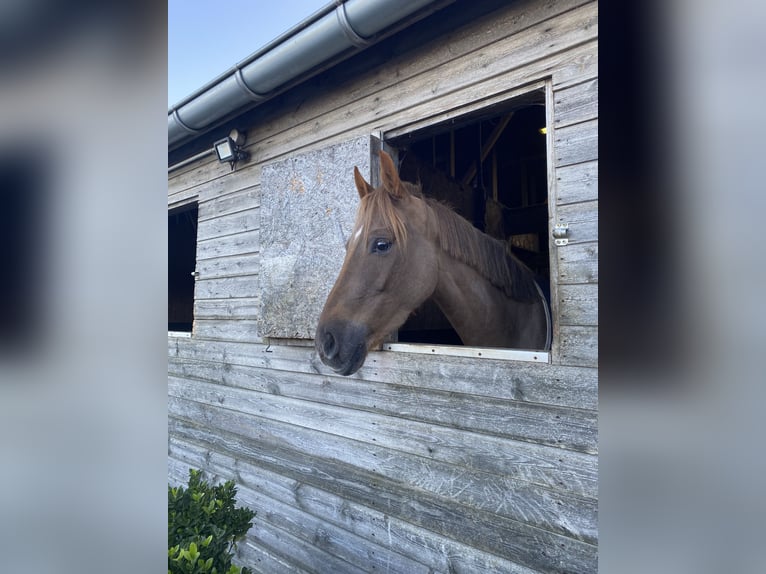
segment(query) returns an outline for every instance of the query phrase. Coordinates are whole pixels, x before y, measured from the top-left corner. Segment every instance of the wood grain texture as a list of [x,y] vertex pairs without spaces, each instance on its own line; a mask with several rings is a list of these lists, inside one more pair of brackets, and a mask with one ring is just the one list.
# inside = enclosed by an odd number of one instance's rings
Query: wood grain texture
[[559,222],[567,223],[569,226],[567,237],[570,245],[560,247],[556,247],[558,252],[565,252],[571,244],[590,242],[596,242],[598,239],[598,201],[589,201],[580,203],[557,206],[557,218]]
[[598,367],[598,338],[597,327],[577,326],[562,326],[560,335],[561,341],[561,363],[564,365],[570,365]]
[[589,243],[571,244],[562,249],[557,250],[556,255],[558,259],[559,273],[559,285],[563,284],[572,283],[576,284],[583,283],[598,283],[598,242],[587,242]]
[[[509,400],[594,410],[597,406],[597,373],[594,369],[562,368],[557,366],[486,359],[478,360],[459,357],[419,355],[393,352],[371,352],[366,363],[357,374],[345,380],[358,380],[396,385],[407,388],[424,389],[482,397],[491,400]],[[334,376],[333,372],[320,362],[313,347],[293,347],[278,345],[230,343],[210,341],[200,344],[195,341],[173,340],[169,342],[169,360],[180,359],[181,363],[194,360],[218,363],[225,367],[237,365],[323,376]]]
[[222,214],[216,217],[200,220],[198,225],[197,236],[198,241],[210,240],[213,239],[259,229],[260,220],[258,207],[224,215]]
[[233,255],[240,255],[256,253],[260,251],[260,235],[257,229],[253,229],[249,231],[243,231],[222,237],[207,240],[203,239],[198,241],[197,246],[197,259],[200,260]]
[[[196,270],[198,273],[198,280],[245,276],[253,276],[257,275],[261,268],[260,264],[261,258],[260,253],[248,253],[243,255],[238,254],[199,260],[197,261]],[[257,282],[254,276],[253,281]]]
[[200,205],[199,218],[200,222],[243,211],[258,208],[260,205],[260,185],[256,185],[225,194],[212,196],[208,193]]
[[[407,456],[400,457],[375,447],[357,452],[357,457],[349,456],[347,440],[331,434],[304,433],[292,426],[277,422],[268,422],[230,410],[226,417],[217,417],[214,409],[182,399],[173,399],[170,424],[173,434],[195,442],[213,441],[211,451],[236,453],[278,473],[335,493],[348,500],[383,511],[387,514],[480,550],[543,572],[557,571],[565,566],[572,572],[590,572],[595,566],[595,546],[539,528],[531,527],[493,512],[488,512],[456,503],[453,496],[439,496],[405,479],[410,473]],[[206,428],[190,422],[189,415]],[[495,491],[495,487],[486,487],[488,495]],[[176,407],[182,408],[186,415],[176,411]],[[429,472],[427,465],[420,472]]]
[[563,89],[556,90],[554,101],[555,127],[560,128],[585,121],[596,119],[598,115],[598,79],[594,79]]
[[566,51],[574,56],[572,59],[568,59],[564,62],[551,68],[553,85],[556,90],[560,90],[573,85],[578,84],[584,81],[598,77],[598,40],[594,39],[582,45]]
[[585,284],[577,285],[563,284],[559,286],[558,294],[559,300],[560,321],[561,325],[569,325],[594,326],[598,325],[598,284]]
[[192,442],[178,438],[172,438],[169,447],[170,459],[195,468],[207,467],[211,476],[225,480],[230,479],[284,503],[294,505],[343,529],[366,538],[382,549],[396,549],[398,553],[418,561],[439,572],[466,571],[493,574],[509,573],[530,574],[531,570],[505,560],[497,556],[477,550],[459,542],[433,533],[389,514],[385,510],[352,501],[341,495],[316,487],[311,483],[269,470],[244,457],[236,457],[212,450],[211,445]]
[[209,299],[199,299],[195,301],[194,312],[195,319],[217,319],[221,320],[242,319],[248,319],[253,320],[257,318],[257,312],[259,307],[257,295],[249,298]]
[[[211,386],[198,382],[193,385],[185,385],[169,377],[170,404],[193,413],[201,404],[213,406],[213,410],[204,410],[204,416],[209,419],[224,403],[229,410],[236,403],[238,411],[260,417],[268,416],[269,421],[311,429],[317,432],[308,434],[326,434],[366,443],[368,448],[392,450],[411,455],[414,469],[445,468],[441,464],[453,465],[466,469],[476,469],[483,473],[499,475],[504,480],[509,479],[554,490],[565,490],[583,497],[594,497],[597,489],[597,477],[594,471],[594,460],[592,456],[559,448],[485,436],[479,436],[449,428],[403,419],[397,419],[367,412],[361,412],[271,395],[257,394],[220,386]],[[192,404],[177,395],[184,389],[185,397],[192,395],[198,399]],[[377,460],[374,465],[382,465],[385,461]],[[557,464],[551,465],[550,460],[555,460]]]
[[561,205],[598,199],[598,161],[587,162],[561,167],[555,170],[556,182],[556,200],[557,204]]
[[200,277],[195,283],[195,301],[206,299],[250,298],[258,297],[257,281],[253,275],[244,275],[243,276],[216,278],[210,278]]
[[258,334],[256,321],[239,318],[231,320],[210,320],[195,318],[193,336],[200,340],[241,341],[251,341],[260,342],[261,338]]
[[598,120],[596,119],[561,128],[555,131],[555,164],[557,168],[573,164],[591,161],[598,159]]
[[465,430],[586,452],[596,452],[595,412],[499,399],[489,400],[485,397],[365,381],[334,376],[322,378],[321,385],[314,374],[270,370],[228,364],[224,367],[212,362],[170,360],[168,367],[169,374],[185,378],[192,378],[250,390],[394,416]]

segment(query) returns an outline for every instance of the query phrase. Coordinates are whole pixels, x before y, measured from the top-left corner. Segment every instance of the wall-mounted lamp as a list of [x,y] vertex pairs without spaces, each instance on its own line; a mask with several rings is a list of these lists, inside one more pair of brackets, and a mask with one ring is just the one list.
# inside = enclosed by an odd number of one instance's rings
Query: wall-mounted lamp
[[229,162],[233,171],[237,162],[245,160],[249,158],[249,153],[241,149],[245,141],[245,134],[235,129],[233,129],[227,137],[216,142],[214,146],[218,159],[222,163]]

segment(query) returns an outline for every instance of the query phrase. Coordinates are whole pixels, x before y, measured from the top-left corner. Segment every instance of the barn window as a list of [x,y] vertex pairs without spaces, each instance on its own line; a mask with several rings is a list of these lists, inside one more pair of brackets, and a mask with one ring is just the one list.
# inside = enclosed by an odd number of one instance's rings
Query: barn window
[[[546,298],[550,301],[550,275],[548,231],[548,166],[545,91],[542,87],[499,104],[481,109],[406,132],[400,130],[385,134],[386,145],[398,155],[401,179],[421,183],[424,195],[444,201],[480,230],[506,243],[509,249],[532,270]],[[395,344],[388,344],[385,348],[422,352],[438,352],[439,345],[462,345],[460,338],[437,306],[428,300],[398,331]],[[548,361],[548,353],[523,353],[516,357],[536,361]],[[469,353],[456,352],[473,356],[487,356],[493,354],[477,350]],[[427,344],[429,348],[413,348],[413,344]]]
[[48,290],[44,275],[43,250],[48,239],[48,173],[44,159],[36,148],[28,145],[5,147],[0,148],[0,200],[2,204],[0,211],[0,266],[3,276],[0,286],[0,354],[33,351],[38,348],[36,341],[44,324],[45,297]]
[[170,211],[168,217],[168,331],[175,332],[186,332],[191,333],[193,325],[194,295],[198,210],[198,206],[196,202]]

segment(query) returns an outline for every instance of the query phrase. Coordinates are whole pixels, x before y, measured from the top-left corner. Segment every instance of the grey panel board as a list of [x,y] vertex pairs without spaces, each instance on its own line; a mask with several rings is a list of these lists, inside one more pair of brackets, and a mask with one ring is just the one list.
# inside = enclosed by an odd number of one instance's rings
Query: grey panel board
[[264,165],[261,178],[261,271],[259,275],[261,302],[259,333],[264,337],[313,339],[323,305],[340,270],[345,254],[345,243],[352,229],[358,203],[358,195],[354,184],[353,169],[356,165],[369,180],[370,168],[370,135],[354,139]]

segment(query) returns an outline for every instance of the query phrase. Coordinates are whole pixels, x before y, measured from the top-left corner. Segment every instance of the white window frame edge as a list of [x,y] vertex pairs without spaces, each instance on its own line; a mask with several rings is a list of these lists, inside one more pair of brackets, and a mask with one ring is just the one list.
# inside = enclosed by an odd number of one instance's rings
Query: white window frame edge
[[192,336],[192,332],[180,331],[172,331],[168,330],[167,332],[169,338],[191,338]]
[[[510,100],[536,90],[545,90],[546,119],[553,117],[552,110],[553,101],[550,94],[550,80],[544,79],[499,93],[489,98],[472,102],[447,110],[440,114],[388,130],[375,130],[370,134],[380,139],[383,145],[389,140],[446,122],[451,119],[457,118]],[[435,345],[424,343],[404,343],[392,342],[383,344],[381,350],[387,352],[451,356],[484,359],[495,359],[550,364],[552,360],[551,350],[535,350],[447,345]],[[546,151],[547,155],[547,168],[549,175],[552,168],[551,160],[552,154],[552,121],[546,121],[547,133]],[[555,331],[554,324],[557,320],[551,307],[551,328]],[[549,178],[548,192],[549,206],[551,203],[552,189]]]
[[386,351],[419,354],[453,356],[486,359],[496,359],[520,361],[539,363],[550,363],[550,352],[542,350],[538,351],[520,349],[440,345],[433,345],[425,343],[384,343],[382,350]]

